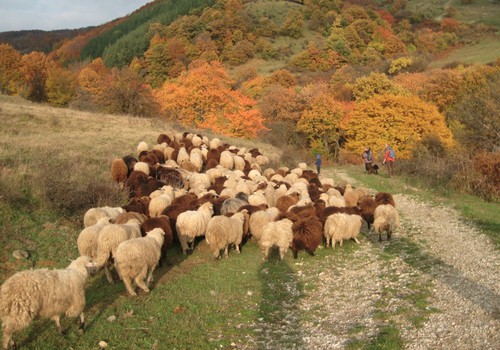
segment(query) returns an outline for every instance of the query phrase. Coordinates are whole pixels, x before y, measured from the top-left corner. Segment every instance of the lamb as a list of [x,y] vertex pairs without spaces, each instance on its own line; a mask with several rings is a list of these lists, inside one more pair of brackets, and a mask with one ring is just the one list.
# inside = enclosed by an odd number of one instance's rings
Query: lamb
[[5,281],[0,289],[0,318],[2,322],[2,349],[6,349],[10,346],[17,346],[12,338],[13,334],[25,328],[36,318],[40,317],[54,320],[58,333],[63,334],[60,322],[61,315],[64,314],[68,317],[79,317],[79,328],[83,331],[84,326],[85,284],[89,274],[87,267],[91,262],[90,256],[82,256],[72,261],[68,268],[55,270],[41,269],[27,270],[16,273]]
[[244,229],[244,224],[248,219],[248,213],[245,209],[229,217],[223,216],[216,216],[211,218],[207,226],[206,235],[206,240],[212,249],[215,260],[219,258],[222,250],[224,250],[224,256],[228,258],[228,248],[230,244],[234,244],[237,252],[240,253],[240,245],[243,239]]
[[259,241],[259,245],[264,251],[264,260],[268,259],[270,249],[274,246],[276,246],[279,248],[280,260],[283,259],[288,249],[292,243],[293,237],[292,227],[293,223],[290,219],[284,219],[282,220],[276,221],[268,223],[263,229],[262,236]]
[[276,207],[272,207],[262,211],[258,211],[254,213],[250,216],[249,224],[250,232],[254,238],[258,241],[261,239],[262,235],[263,229],[267,223],[272,222],[279,215],[280,211]]
[[124,208],[118,207],[109,207],[107,206],[105,207],[90,208],[84,215],[84,227],[88,227],[96,224],[99,219],[104,218],[108,218],[113,221],[119,214],[125,212]]
[[77,239],[77,246],[80,256],[88,256],[94,259],[97,255],[97,239],[99,231],[106,225],[109,224],[110,219],[107,217],[103,217],[94,225],[89,226],[83,229],[80,233]]
[[176,222],[176,229],[178,237],[184,255],[187,253],[188,245],[191,244],[191,249],[194,249],[194,241],[195,237],[205,235],[207,224],[213,214],[213,204],[207,201],[196,210],[186,211],[178,215]]
[[332,248],[333,250],[337,241],[342,246],[344,240],[350,239],[354,239],[356,243],[360,243],[357,237],[359,235],[362,223],[362,218],[358,215],[351,215],[343,213],[335,213],[337,214],[330,215],[327,219],[324,226],[324,236],[326,240],[326,247],[328,247],[331,240]]
[[161,254],[161,250],[164,240],[164,231],[160,228],[155,228],[148,233],[146,237],[135,238],[122,242],[116,250],[115,259],[115,267],[119,275],[123,281],[128,292],[132,297],[137,295],[132,285],[132,279],[144,292],[149,292],[149,286],[153,279],[153,272],[158,264]]
[[308,216],[303,219],[301,219],[293,224],[292,228],[293,236],[291,247],[295,260],[298,256],[298,251],[302,249],[306,250],[311,256],[315,256],[315,251],[322,241],[323,235],[323,226],[321,222],[317,217],[313,216]]
[[114,282],[109,269],[110,263],[110,258],[114,257],[119,244],[129,239],[134,238],[141,237],[140,224],[138,220],[133,219],[125,224],[111,224],[107,225],[100,230],[97,239],[97,255],[94,262],[98,270],[104,267],[106,276],[110,285]]
[[400,221],[398,212],[395,207],[389,204],[383,204],[376,207],[374,214],[374,219],[373,226],[375,230],[379,236],[379,241],[382,241],[382,232],[386,231],[388,241],[391,237],[393,231],[399,227]]

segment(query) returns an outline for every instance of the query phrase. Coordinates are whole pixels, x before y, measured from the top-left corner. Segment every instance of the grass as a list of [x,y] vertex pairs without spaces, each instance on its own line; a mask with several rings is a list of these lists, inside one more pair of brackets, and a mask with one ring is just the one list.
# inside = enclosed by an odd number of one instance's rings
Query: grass
[[430,65],[431,68],[440,68],[452,63],[471,64],[485,64],[495,62],[498,57],[500,57],[500,38],[496,37],[491,38],[486,38],[473,45],[469,45],[453,50],[450,54],[443,58],[432,61]]

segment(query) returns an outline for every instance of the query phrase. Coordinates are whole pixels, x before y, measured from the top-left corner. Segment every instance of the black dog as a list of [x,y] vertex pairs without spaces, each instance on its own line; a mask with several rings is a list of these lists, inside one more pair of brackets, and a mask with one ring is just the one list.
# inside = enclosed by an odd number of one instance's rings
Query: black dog
[[378,171],[379,167],[376,163],[375,165],[370,165],[368,172],[370,174],[378,174]]

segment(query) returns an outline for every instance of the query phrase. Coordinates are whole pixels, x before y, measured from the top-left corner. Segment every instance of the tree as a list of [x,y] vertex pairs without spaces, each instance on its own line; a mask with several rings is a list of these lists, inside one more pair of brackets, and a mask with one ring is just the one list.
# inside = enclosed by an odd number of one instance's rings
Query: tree
[[302,37],[303,26],[304,22],[303,15],[299,10],[292,10],[287,13],[284,21],[279,30],[281,34],[285,36],[289,36],[296,39]]
[[345,147],[349,152],[360,153],[368,145],[375,151],[382,151],[387,143],[391,144],[397,153],[398,158],[409,158],[417,144],[427,135],[434,134],[442,141],[445,146],[451,146],[453,141],[451,132],[446,125],[444,116],[440,114],[435,106],[414,96],[376,95],[371,98],[357,103],[354,110],[346,119],[342,126],[347,139]]
[[267,130],[263,124],[264,120],[258,110],[254,109],[255,101],[245,96],[232,88],[233,82],[220,62],[193,61],[188,70],[180,75],[175,81],[165,83],[160,89],[156,90],[155,95],[165,116],[171,120],[176,120],[188,127],[195,127],[210,128],[229,136],[246,137],[255,137],[258,131]]
[[46,83],[47,101],[52,105],[58,107],[63,107],[67,106],[76,94],[77,82],[77,75],[69,70],[58,67],[52,67],[48,72]]
[[340,124],[345,115],[346,105],[336,101],[328,94],[324,93],[315,98],[309,107],[303,112],[297,124],[297,130],[305,134],[311,144],[316,145],[322,145],[323,151],[336,155],[339,148],[339,141],[341,134]]
[[17,92],[17,86],[21,79],[20,64],[21,66],[21,54],[10,45],[8,44],[0,44],[0,93],[8,94],[12,94]]
[[21,66],[20,71],[21,71],[26,90],[24,93],[25,97],[30,100],[36,102],[41,102],[45,101],[47,97],[46,94],[45,85],[49,69],[52,63],[43,52],[31,52],[31,53],[23,55],[21,61]]
[[395,84],[383,73],[378,73],[373,72],[369,76],[361,77],[356,80],[353,85],[353,96],[357,101],[366,100],[374,96],[374,95],[389,94],[398,95],[405,94],[405,91]]

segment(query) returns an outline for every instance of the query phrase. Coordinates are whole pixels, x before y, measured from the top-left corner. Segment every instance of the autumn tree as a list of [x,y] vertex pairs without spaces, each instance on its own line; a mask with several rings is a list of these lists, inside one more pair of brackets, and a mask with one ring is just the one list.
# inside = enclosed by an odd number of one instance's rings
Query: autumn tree
[[308,139],[310,144],[314,147],[322,147],[318,150],[336,155],[339,148],[339,141],[341,134],[340,124],[345,115],[345,106],[340,102],[334,100],[330,95],[325,93],[318,96],[313,100],[311,104],[302,114],[297,124],[297,130],[305,134]]
[[374,95],[389,94],[397,95],[408,94],[402,88],[395,84],[383,73],[377,73],[373,72],[368,76],[358,78],[354,83],[352,92],[354,97],[357,101],[366,100],[374,96]]
[[279,30],[280,34],[285,36],[289,36],[293,38],[299,38],[303,36],[303,26],[304,22],[303,15],[299,10],[292,10],[287,13],[284,21],[281,26]]
[[78,80],[77,93],[74,103],[76,107],[88,110],[103,105],[104,101],[105,80],[109,73],[109,69],[104,64],[103,59],[99,58],[94,60],[89,64],[81,69],[78,75]]
[[451,132],[446,125],[444,116],[439,112],[435,106],[414,96],[376,95],[371,98],[357,103],[355,108],[342,125],[347,139],[345,149],[351,152],[361,154],[364,148],[368,145],[376,152],[381,152],[387,143],[391,144],[395,150],[399,158],[409,158],[414,148],[426,135],[435,134],[445,146],[451,146],[453,141]]
[[186,72],[182,73],[175,81],[167,82],[159,89],[155,93],[156,98],[160,105],[163,113],[170,120],[176,120],[188,127],[195,127],[208,128],[220,132],[225,135],[239,137],[255,137],[258,132],[265,129],[263,118],[258,110],[254,109],[255,101],[245,96],[240,92],[233,89],[233,82],[220,62],[194,61]]
[[11,94],[17,92],[17,86],[21,79],[20,64],[21,66],[21,54],[10,45],[8,44],[0,44],[0,93],[7,94]]
[[45,85],[48,74],[48,71],[52,63],[43,52],[32,52],[22,56],[20,69],[25,87],[24,96],[28,99],[35,102],[42,102],[47,99]]
[[53,67],[48,70],[48,73],[46,83],[47,101],[52,105],[58,107],[64,107],[68,105],[74,97],[76,93],[77,83],[77,78],[76,74],[69,70],[58,67]]

